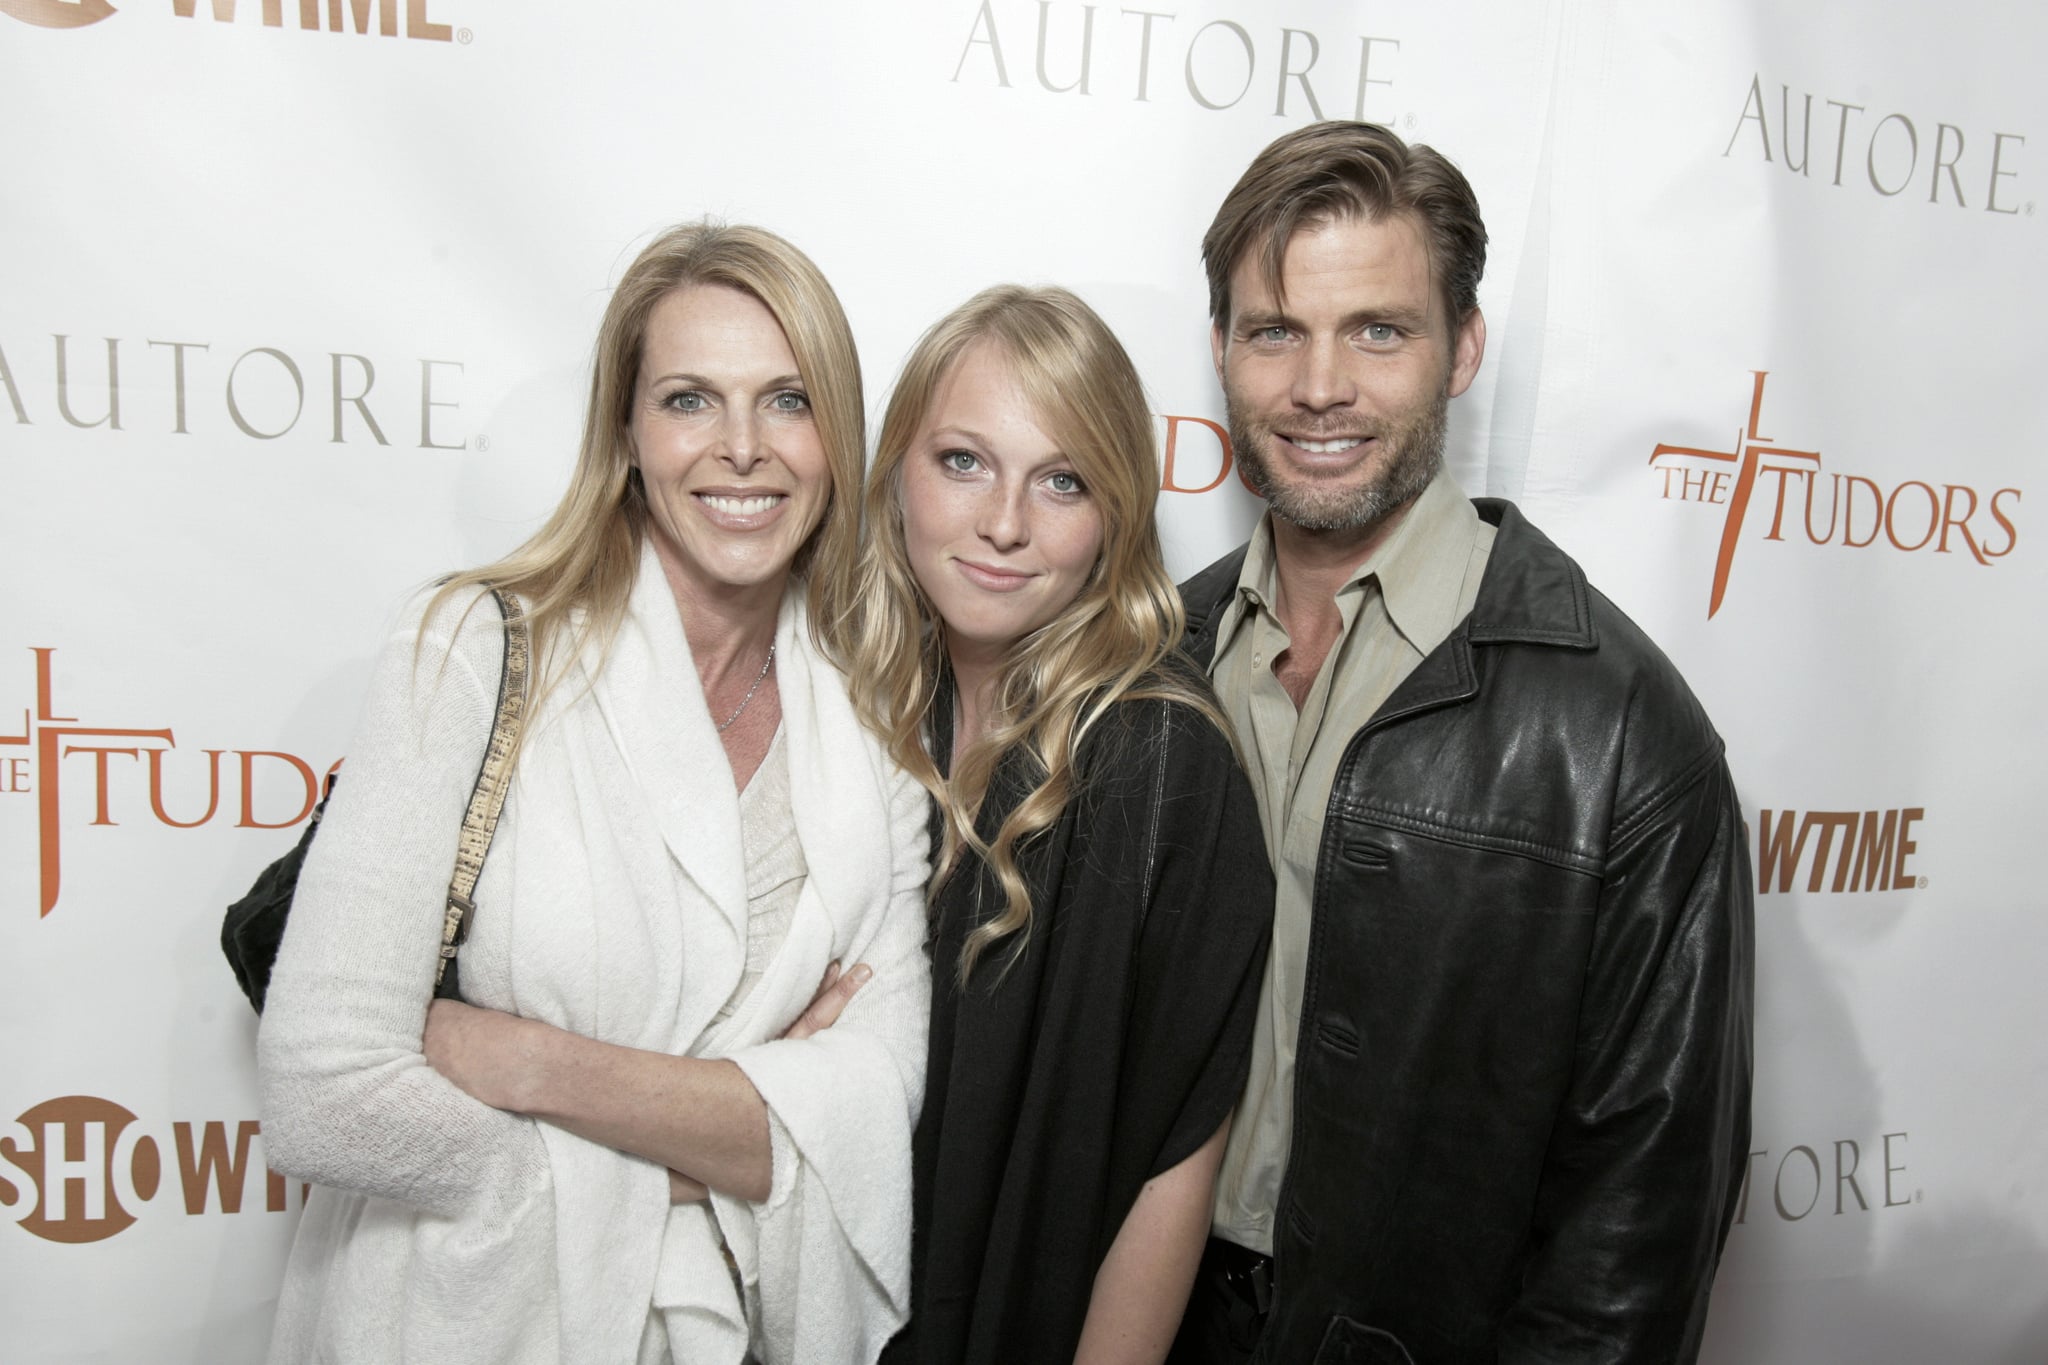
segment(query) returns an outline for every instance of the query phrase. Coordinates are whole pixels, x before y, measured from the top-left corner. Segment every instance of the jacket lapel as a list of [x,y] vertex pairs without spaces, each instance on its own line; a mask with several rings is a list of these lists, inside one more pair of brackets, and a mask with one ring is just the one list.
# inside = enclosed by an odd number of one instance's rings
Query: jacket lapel
[[1470,619],[1470,638],[1476,643],[1520,642],[1589,650],[1599,645],[1590,610],[1590,588],[1581,568],[1506,500],[1482,498],[1472,500],[1481,518],[1499,527]]
[[1481,517],[1499,528],[1472,611],[1464,621],[1406,677],[1367,724],[1371,729],[1419,711],[1469,699],[1480,687],[1475,646],[1520,643],[1579,649],[1595,649],[1598,639],[1590,618],[1589,587],[1580,568],[1504,499],[1473,499]]

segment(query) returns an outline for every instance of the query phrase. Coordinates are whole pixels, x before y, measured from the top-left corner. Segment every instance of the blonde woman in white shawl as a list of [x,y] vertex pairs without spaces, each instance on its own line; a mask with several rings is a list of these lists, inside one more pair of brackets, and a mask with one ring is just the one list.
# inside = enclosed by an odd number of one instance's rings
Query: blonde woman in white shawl
[[[264,1136],[274,1166],[320,1186],[307,1203],[278,1305],[271,1360],[454,1364],[872,1361],[906,1311],[910,1134],[921,1096],[929,984],[924,954],[925,797],[863,729],[805,617],[806,575],[844,572],[855,547],[863,436],[861,381],[850,331],[830,286],[800,251],[760,229],[703,224],[671,229],[633,262],[604,315],[579,462],[566,496],[542,531],[502,561],[452,578],[414,605],[385,646],[347,765],[304,869],[259,1036]],[[520,598],[532,631],[535,689],[459,967],[464,1002],[431,999],[444,900],[463,813],[491,731],[504,642],[492,585]],[[805,1009],[839,962],[864,964]]]

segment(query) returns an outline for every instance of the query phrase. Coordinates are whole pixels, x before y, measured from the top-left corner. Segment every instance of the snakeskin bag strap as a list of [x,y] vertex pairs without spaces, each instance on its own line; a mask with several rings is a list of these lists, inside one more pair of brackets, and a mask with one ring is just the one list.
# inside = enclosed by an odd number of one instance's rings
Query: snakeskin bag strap
[[526,709],[531,661],[531,640],[522,604],[514,594],[494,587],[491,592],[503,616],[505,649],[495,718],[488,746],[463,819],[456,860],[447,895],[435,995],[459,998],[458,951],[467,938],[476,905],[472,898],[506,797]]

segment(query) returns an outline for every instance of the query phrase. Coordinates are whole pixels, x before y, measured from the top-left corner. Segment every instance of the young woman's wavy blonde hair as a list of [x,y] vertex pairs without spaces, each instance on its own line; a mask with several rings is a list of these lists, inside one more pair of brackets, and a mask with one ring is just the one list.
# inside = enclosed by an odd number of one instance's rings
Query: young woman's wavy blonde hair
[[795,558],[797,574],[842,575],[858,553],[859,499],[865,434],[862,380],[853,336],[838,298],[816,265],[791,243],[762,228],[705,221],[670,227],[638,254],[613,292],[599,330],[578,462],[562,500],[539,531],[503,559],[447,578],[427,608],[428,621],[449,599],[493,585],[521,597],[537,658],[551,661],[538,680],[530,712],[588,641],[607,650],[622,619],[636,575],[650,512],[628,435],[649,317],[667,294],[697,284],[734,288],[756,299],[776,318],[793,352],[827,459],[832,487],[819,525]]
[[[963,983],[986,950],[1012,936],[1020,951],[1031,923],[1030,891],[1019,865],[1020,849],[1052,827],[1076,793],[1076,756],[1088,733],[1118,701],[1152,697],[1184,702],[1223,722],[1191,670],[1162,668],[1181,642],[1185,614],[1164,565],[1153,515],[1160,478],[1152,418],[1137,371],[1113,333],[1085,303],[1065,289],[999,286],[981,292],[930,328],[914,348],[890,399],[864,492],[864,554],[851,574],[816,581],[813,593],[826,644],[847,669],[856,706],[898,763],[931,790],[944,816],[944,847],[931,886],[936,890],[968,850],[987,862],[1002,889],[1004,907],[970,934],[957,970]],[[1100,511],[1104,541],[1097,561],[1074,600],[1051,621],[1014,644],[996,684],[993,724],[984,738],[961,753],[948,783],[925,745],[925,728],[945,665],[943,624],[912,573],[905,544],[901,474],[949,371],[977,346],[995,349],[1030,402],[1038,425],[1056,442]],[[975,829],[975,814],[998,762],[1014,749],[1026,756],[1035,783],[987,841]]]

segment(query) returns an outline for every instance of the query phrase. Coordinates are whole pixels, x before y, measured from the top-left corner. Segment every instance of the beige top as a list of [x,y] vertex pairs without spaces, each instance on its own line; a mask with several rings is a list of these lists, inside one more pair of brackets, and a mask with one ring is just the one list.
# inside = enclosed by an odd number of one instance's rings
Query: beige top
[[1384,543],[1360,564],[1335,598],[1344,624],[1298,712],[1273,671],[1273,663],[1289,646],[1289,636],[1274,611],[1277,583],[1270,512],[1254,530],[1235,596],[1223,605],[1210,674],[1226,713],[1235,727],[1255,790],[1277,885],[1273,936],[1255,1029],[1249,1079],[1231,1131],[1216,1191],[1214,1233],[1267,1255],[1291,1133],[1294,1065],[1322,823],[1337,768],[1351,738],[1408,674],[1470,613],[1495,536],[1448,474],[1438,474]]
[[789,771],[782,730],[779,726],[764,758],[740,795],[741,834],[745,857],[748,904],[746,962],[739,982],[715,1018],[721,1021],[733,1015],[746,1000],[785,940],[808,872],[791,808]]
[[[766,755],[740,794],[739,803],[748,903],[745,965],[737,985],[714,1019],[721,1022],[735,1014],[750,996],[787,937],[808,871],[791,806],[789,769],[782,728],[778,727]],[[639,1365],[672,1365],[674,1358],[660,1309],[650,1307],[637,1358]],[[787,1161],[791,1139],[772,1111],[768,1115],[775,1161]],[[753,1365],[757,1357],[749,1353],[746,1365]]]

